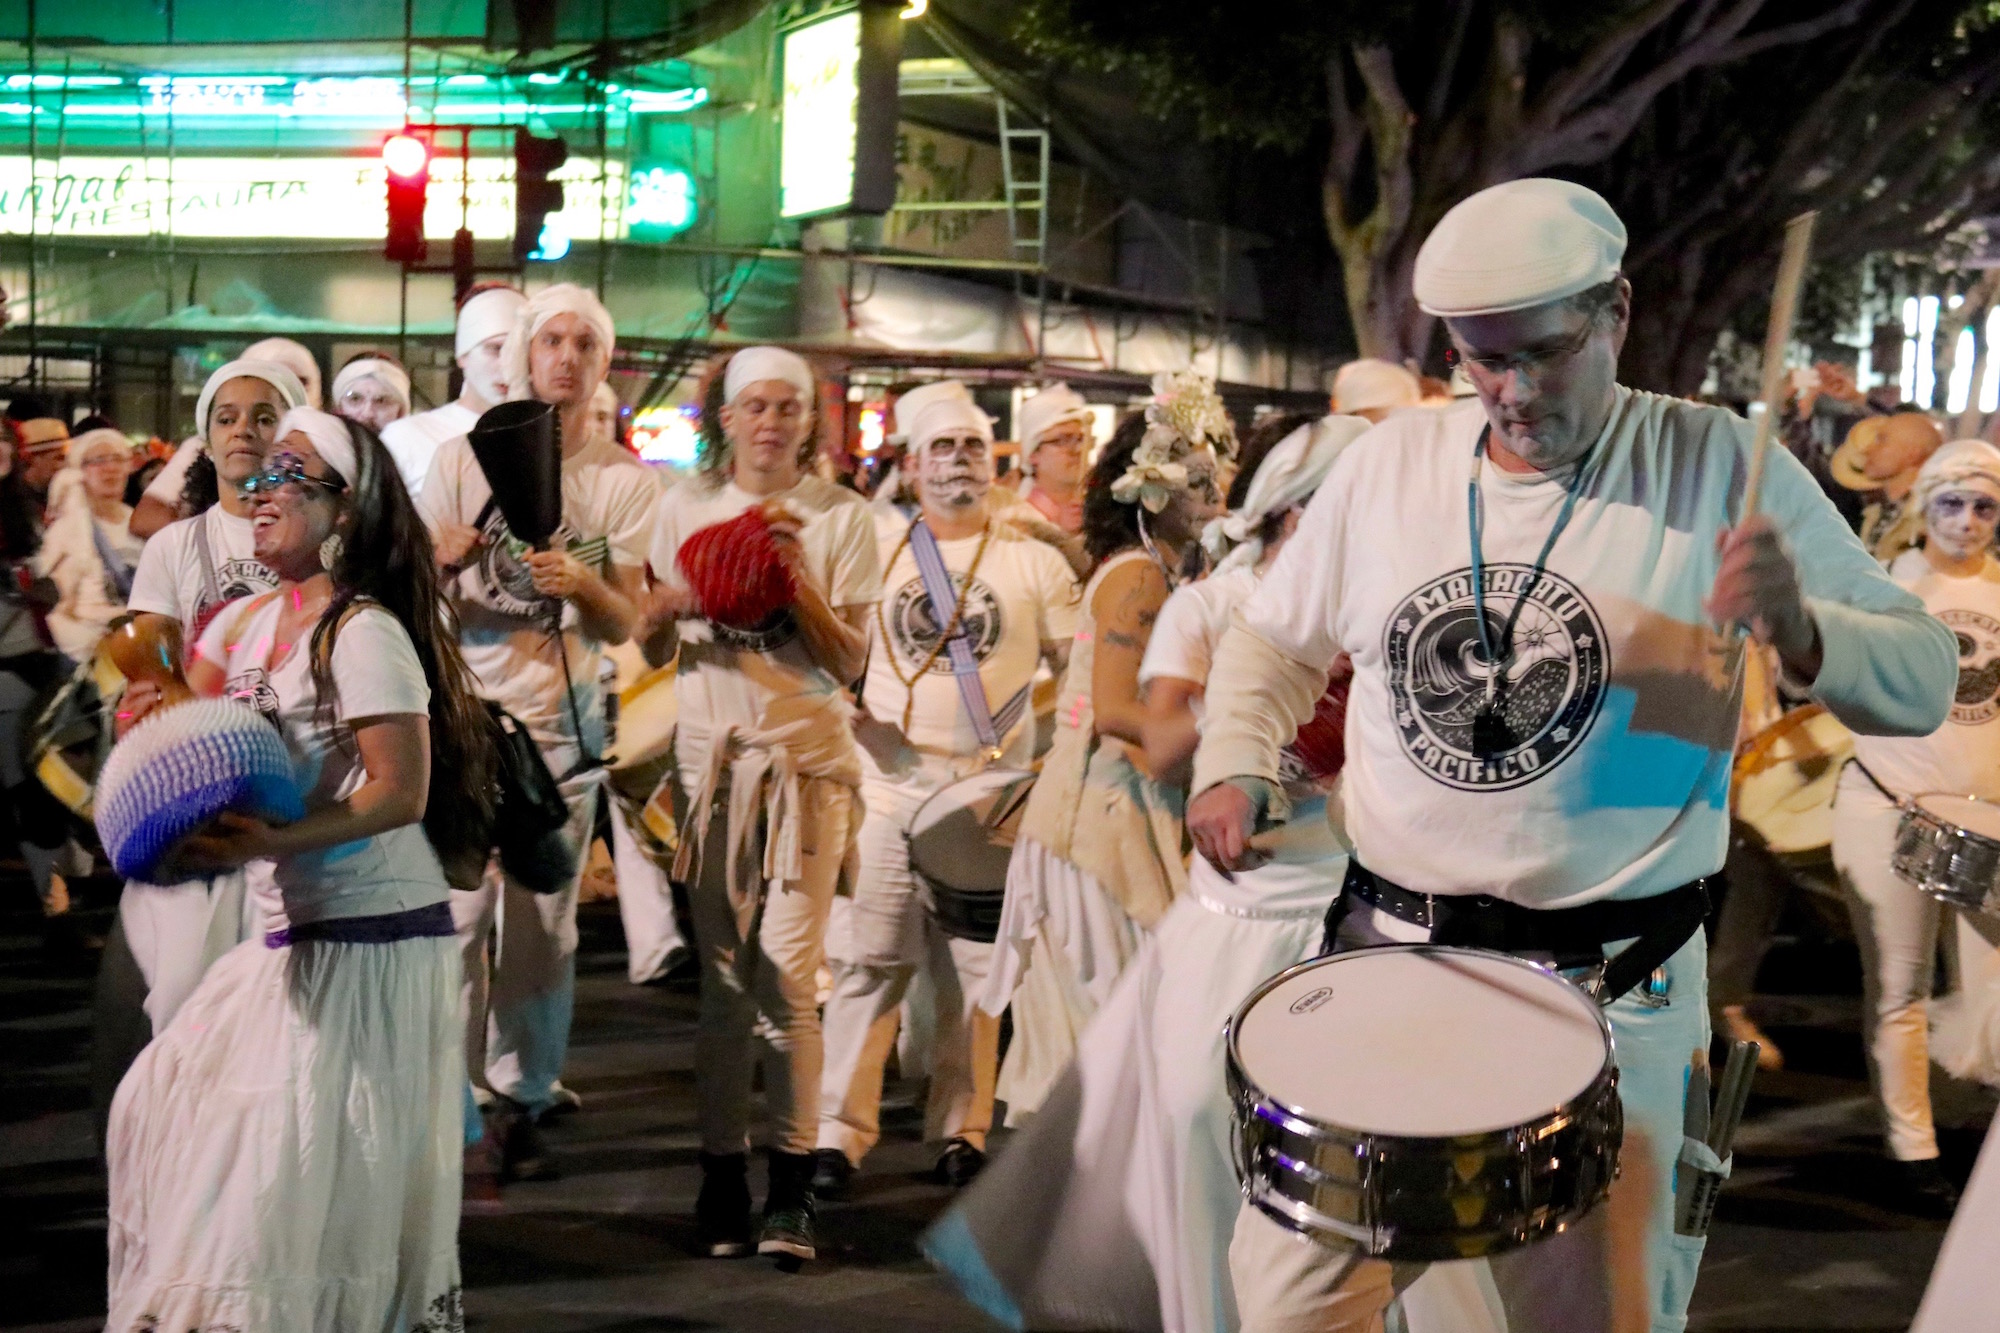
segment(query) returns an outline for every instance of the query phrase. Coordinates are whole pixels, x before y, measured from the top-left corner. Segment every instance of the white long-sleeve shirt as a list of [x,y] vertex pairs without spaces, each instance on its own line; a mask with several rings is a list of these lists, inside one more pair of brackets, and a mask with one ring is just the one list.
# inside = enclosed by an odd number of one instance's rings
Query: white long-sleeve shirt
[[[1741,689],[1729,633],[1710,626],[1701,606],[1718,572],[1717,534],[1738,519],[1752,432],[1725,409],[1620,388],[1604,431],[1589,453],[1575,509],[1516,625],[1504,696],[1512,743],[1487,756],[1474,753],[1470,727],[1487,675],[1472,595],[1468,483],[1484,416],[1478,404],[1397,415],[1351,444],[1217,652],[1194,790],[1234,777],[1276,778],[1278,750],[1321,692],[1329,663],[1347,650],[1356,668],[1347,717],[1344,816],[1363,866],[1418,892],[1485,893],[1539,908],[1654,895],[1720,868],[1726,851],[1728,786]],[[1953,636],[1871,559],[1800,464],[1774,448],[1760,505],[1789,539],[1824,647],[1814,695],[1856,732],[1924,735],[1944,721],[1958,668]],[[1488,461],[1480,471],[1487,617],[1494,639],[1561,509],[1573,473],[1509,475]]]

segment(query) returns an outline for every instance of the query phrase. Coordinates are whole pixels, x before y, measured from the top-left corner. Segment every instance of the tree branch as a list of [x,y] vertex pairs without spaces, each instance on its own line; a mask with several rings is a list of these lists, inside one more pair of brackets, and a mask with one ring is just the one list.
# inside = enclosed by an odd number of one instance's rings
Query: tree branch
[[1443,120],[1474,5],[1474,0],[1457,0],[1453,7],[1451,24],[1426,101],[1423,114],[1425,121],[1434,123]]
[[[1683,0],[1658,0],[1639,10],[1575,61],[1565,73],[1553,80],[1529,118],[1538,125],[1553,126],[1577,106],[1596,95],[1623,65],[1640,42],[1682,6]],[[1765,0],[1738,0],[1738,8],[1748,10],[1741,21],[1747,23]]]

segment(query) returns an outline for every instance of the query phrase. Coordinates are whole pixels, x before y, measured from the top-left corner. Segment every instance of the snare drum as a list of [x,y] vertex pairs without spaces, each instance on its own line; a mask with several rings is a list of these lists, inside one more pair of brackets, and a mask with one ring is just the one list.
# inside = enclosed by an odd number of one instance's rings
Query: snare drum
[[1261,984],[1240,1007],[1226,1030],[1226,1070],[1236,1118],[1237,1169],[1248,1201],[1292,1232],[1394,1261],[1438,1261],[1497,1254],[1563,1230],[1602,1201],[1616,1172],[1623,1122],[1610,1029],[1597,1004],[1579,988],[1524,960],[1478,950],[1411,944],[1362,950],[1300,964]]
[[1973,797],[1934,793],[1916,796],[1905,805],[1891,863],[1896,874],[1925,894],[1966,911],[2000,913],[2000,805]]
[[909,862],[926,899],[926,905],[940,928],[953,937],[988,943],[997,937],[1008,867],[1019,823],[1036,775],[1030,771],[995,768],[961,780],[936,791],[918,810],[908,833]]

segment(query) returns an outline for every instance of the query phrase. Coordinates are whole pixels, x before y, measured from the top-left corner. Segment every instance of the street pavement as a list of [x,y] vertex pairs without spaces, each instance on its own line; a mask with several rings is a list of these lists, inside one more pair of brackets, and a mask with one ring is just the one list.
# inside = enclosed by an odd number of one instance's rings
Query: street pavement
[[[916,1239],[950,1194],[929,1179],[916,1086],[899,1081],[890,1091],[884,1144],[867,1160],[851,1201],[824,1207],[822,1260],[790,1275],[761,1260],[707,1261],[690,1256],[692,1202],[698,1183],[692,1066],[693,986],[629,986],[614,904],[585,906],[574,1044],[565,1081],[584,1097],[584,1110],[555,1123],[547,1135],[561,1178],[506,1187],[498,1203],[469,1210],[461,1233],[468,1327],[488,1333],[625,1333],[640,1330],[729,1330],[741,1333],[946,1333],[995,1327],[961,1301],[918,1255]],[[1690,1326],[1697,1333],[1797,1333],[1802,1330],[1902,1331],[1910,1322],[1944,1225],[1904,1215],[1890,1206],[1857,1037],[1858,977],[1851,945],[1819,938],[1806,921],[1805,938],[1782,943],[1766,970],[1760,1011],[1790,1059],[1785,1072],[1761,1076],[1738,1143],[1738,1165],[1722,1199]],[[74,939],[49,948],[25,883],[0,879],[0,1327],[66,1332],[98,1329],[104,1304],[105,1213],[89,1105],[91,954]],[[1962,1181],[1994,1104],[1981,1090],[1940,1087],[1946,1168]],[[98,886],[77,917],[84,936],[109,924],[108,886]]]

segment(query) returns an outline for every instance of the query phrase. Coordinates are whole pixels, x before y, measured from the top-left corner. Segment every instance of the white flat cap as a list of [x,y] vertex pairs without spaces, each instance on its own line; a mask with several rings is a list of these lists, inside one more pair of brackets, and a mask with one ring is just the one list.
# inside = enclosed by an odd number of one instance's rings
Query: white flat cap
[[1362,358],[1344,364],[1335,375],[1332,393],[1334,412],[1347,414],[1376,409],[1393,409],[1415,405],[1422,400],[1422,387],[1417,377],[1404,367],[1380,359]]
[[1574,295],[1617,276],[1627,242],[1626,228],[1606,200],[1584,186],[1551,178],[1527,178],[1489,187],[1458,203],[1441,219],[1422,245],[1414,269],[1414,290],[1419,306],[1429,314],[1450,318],[1525,309]]

